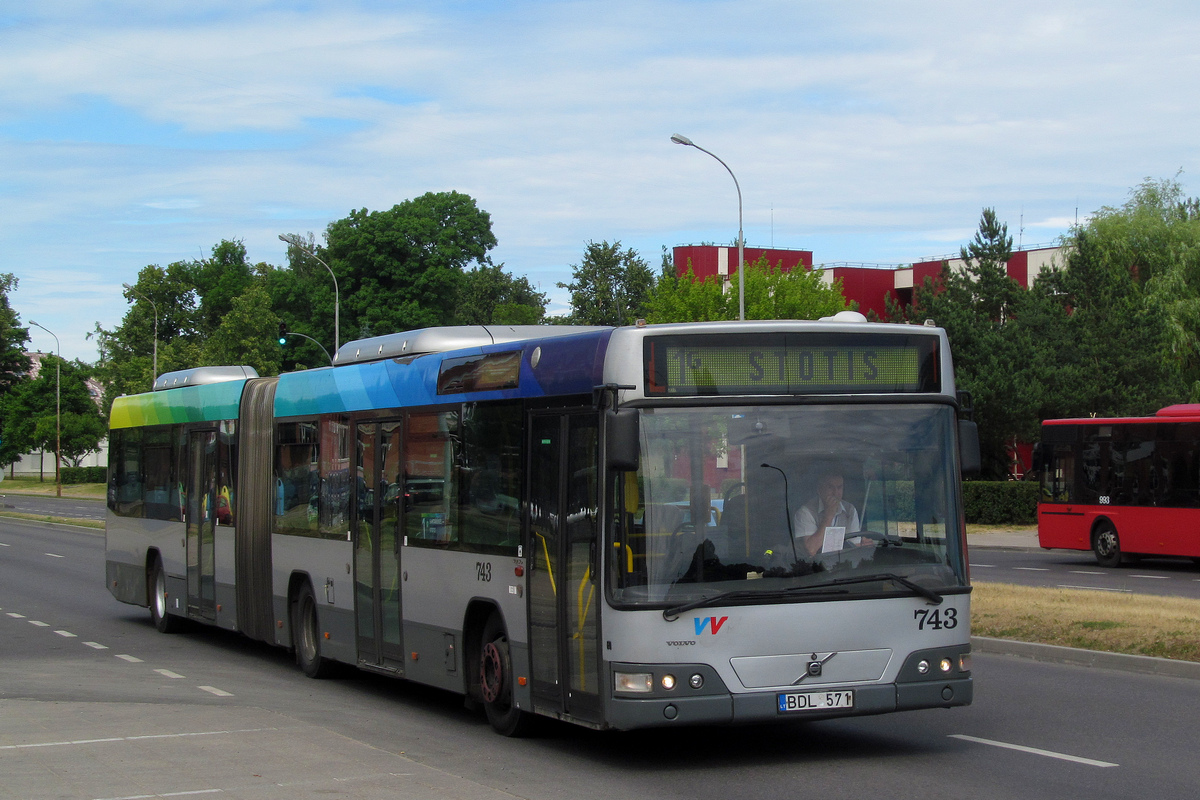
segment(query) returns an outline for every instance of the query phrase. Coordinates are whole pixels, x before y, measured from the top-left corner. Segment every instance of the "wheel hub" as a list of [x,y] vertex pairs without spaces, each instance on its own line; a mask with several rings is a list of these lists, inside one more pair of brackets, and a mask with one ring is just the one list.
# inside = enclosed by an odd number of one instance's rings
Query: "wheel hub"
[[481,658],[481,690],[484,700],[489,703],[496,703],[501,697],[505,684],[503,657],[496,642],[489,642],[484,646]]

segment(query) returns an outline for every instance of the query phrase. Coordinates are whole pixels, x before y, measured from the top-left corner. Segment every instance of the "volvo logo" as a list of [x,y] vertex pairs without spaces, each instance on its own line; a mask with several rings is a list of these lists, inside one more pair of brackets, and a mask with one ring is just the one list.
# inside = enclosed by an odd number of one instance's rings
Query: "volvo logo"
[[823,666],[836,655],[836,652],[824,654],[823,657],[816,653],[812,653],[806,667],[805,672],[790,685],[797,685],[801,683],[806,679],[812,677],[820,677],[823,672]]

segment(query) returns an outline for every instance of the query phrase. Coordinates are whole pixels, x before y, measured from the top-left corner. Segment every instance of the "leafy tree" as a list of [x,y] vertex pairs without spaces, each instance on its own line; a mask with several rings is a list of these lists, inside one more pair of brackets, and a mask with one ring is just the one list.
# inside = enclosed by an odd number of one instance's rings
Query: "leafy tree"
[[[25,354],[25,348],[30,339],[27,327],[20,326],[19,314],[9,305],[8,293],[17,288],[18,279],[10,273],[0,273],[0,431],[10,419],[6,401],[9,394],[17,389],[26,378],[30,367],[30,360]],[[19,459],[23,453],[19,447],[20,443],[0,434],[0,465],[8,465]]]
[[30,362],[24,351],[30,339],[28,329],[20,325],[19,315],[11,308],[8,298],[8,293],[16,289],[19,281],[12,273],[0,273],[0,396],[24,377],[30,368]]
[[[765,256],[745,266],[745,306],[747,319],[815,319],[845,310],[846,304],[839,281],[825,283],[821,272],[798,269],[785,272],[780,265],[770,266]],[[656,323],[694,321],[737,320],[739,312],[738,291],[734,282],[727,283],[717,276],[709,276],[703,281],[696,280],[690,264],[683,276],[676,276],[674,266],[664,257],[663,270],[647,302],[647,321]]]
[[[77,467],[83,456],[98,450],[99,442],[107,435],[107,427],[87,384],[92,368],[78,361],[66,361],[52,355],[44,355],[42,359],[38,376],[21,384],[5,396],[2,402],[4,423],[3,434],[5,445],[14,447],[19,455],[37,450],[54,451],[61,430],[61,453],[64,460]],[[57,406],[56,401],[61,402],[61,426]]]
[[204,366],[234,364],[251,366],[262,376],[279,374],[281,357],[277,339],[279,319],[271,308],[270,296],[262,282],[248,286],[241,295],[233,299],[229,310],[223,317],[220,325],[205,342],[201,361]]
[[964,263],[962,270],[952,270],[944,263],[939,279],[916,288],[913,307],[903,309],[888,301],[889,314],[895,322],[931,319],[946,330],[954,359],[956,387],[971,394],[987,473],[994,477],[1002,477],[1007,460],[1006,447],[1015,438],[1026,442],[1036,438],[1039,424],[1038,411],[1044,404],[1045,377],[1033,371],[1041,362],[1030,355],[1039,346],[1017,322],[1021,317],[1020,308],[1028,293],[1007,275],[1007,262],[1012,252],[1012,240],[992,209],[984,208],[975,238],[959,251]]
[[654,284],[654,276],[649,266],[632,248],[622,251],[619,240],[613,243],[588,241],[581,263],[572,266],[572,282],[556,284],[570,291],[572,312],[569,316],[570,324],[591,325],[628,325],[645,316],[649,296]]
[[242,240],[223,240],[212,248],[212,254],[209,258],[190,262],[180,262],[172,267],[176,269],[181,281],[190,285],[198,301],[198,305],[195,311],[195,327],[201,333],[210,334],[219,328],[225,316],[232,310],[234,303],[254,282],[253,270],[246,260],[247,252]]
[[106,414],[115,396],[149,391],[152,387],[153,357],[157,341],[158,374],[195,366],[202,337],[197,328],[197,311],[199,303],[194,284],[190,281],[190,262],[177,262],[164,269],[156,264],[141,269],[132,290],[125,290],[125,298],[133,304],[120,324],[112,330],[105,330],[98,323],[92,335],[96,337],[100,357],[96,366],[97,376],[105,386],[104,409]]
[[[343,340],[446,324],[454,320],[464,271],[470,264],[487,265],[487,252],[496,246],[489,215],[480,209],[470,196],[454,191],[428,194],[403,202],[386,211],[357,210],[327,226],[325,259],[338,277],[342,297],[341,322]],[[296,313],[294,306],[284,312]]]
[[525,277],[514,277],[504,271],[503,264],[495,265],[481,263],[474,269],[465,272],[461,286],[456,319],[457,324],[472,325],[527,325],[538,324],[543,321],[548,297],[543,293],[536,291]]

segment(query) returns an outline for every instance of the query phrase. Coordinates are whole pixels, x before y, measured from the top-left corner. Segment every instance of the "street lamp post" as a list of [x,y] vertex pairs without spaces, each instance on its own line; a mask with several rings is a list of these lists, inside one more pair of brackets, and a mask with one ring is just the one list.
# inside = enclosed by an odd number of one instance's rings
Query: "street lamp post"
[[312,257],[328,270],[334,282],[335,292],[335,354],[340,347],[340,294],[336,276],[330,266],[323,261],[298,234],[280,234],[278,237],[280,241],[297,248]]
[[123,287],[130,292],[141,297],[151,304],[154,316],[153,364],[152,391],[157,378],[157,323],[158,317],[156,304],[146,295],[127,283],[122,283]]
[[671,141],[678,144],[692,147],[713,157],[727,170],[733,179],[738,196],[739,216],[738,245],[739,306],[739,320],[745,320],[744,287],[744,242],[742,218],[742,197],[737,179],[733,172],[725,162],[713,153],[697,145],[687,137],[680,134],[671,135]]
[[61,347],[57,335],[43,326],[31,320],[30,324],[50,333],[56,340],[57,359],[56,364],[56,495],[61,498],[61,368]]

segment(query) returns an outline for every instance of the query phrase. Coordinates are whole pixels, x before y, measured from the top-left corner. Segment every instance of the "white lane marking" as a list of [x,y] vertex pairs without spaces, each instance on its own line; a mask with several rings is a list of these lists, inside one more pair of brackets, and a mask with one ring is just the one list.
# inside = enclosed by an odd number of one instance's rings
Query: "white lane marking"
[[62,741],[32,743],[9,745],[0,745],[0,750],[13,750],[46,747],[62,746],[131,741],[138,741],[150,739],[162,739],[247,733],[254,733],[280,730],[277,728],[269,727],[254,729],[242,729],[161,734]]
[[50,557],[59,558],[64,558],[65,556],[58,554],[50,553],[46,552],[48,553],[43,554]]
[[1102,575],[1109,574],[1101,571],[1091,571],[1075,570],[1070,571],[1074,574],[1095,575]]
[[1116,763],[1095,760],[1047,750],[960,734],[951,734],[950,737],[962,740],[1058,759],[1098,767],[1118,767]]
[[209,686],[198,686],[197,688],[221,697],[228,697],[233,696],[233,694],[215,687]]
[[89,642],[82,642],[87,646],[98,650],[109,649],[108,647],[99,643],[95,642],[87,641]]
[[134,656],[125,654],[116,654],[115,657],[126,661],[132,663],[143,663],[143,660]]
[[12,545],[5,543],[0,543],[0,546],[8,547]]
[[996,565],[988,564],[981,564],[971,563],[968,565],[972,568],[992,568]]
[[208,794],[224,793],[223,789],[208,789],[204,790],[199,790],[165,793],[158,793],[151,795],[138,795],[115,798],[101,798],[97,800],[151,800],[154,798],[163,798],[189,796]]
[[186,677],[167,669],[155,669],[154,671],[168,678],[178,679]]
[[66,638],[75,638],[78,636],[71,632],[64,630],[54,630],[55,633]]
[[50,624],[48,623],[36,620],[29,620],[29,624],[40,627],[50,627]]
[[1049,568],[1044,568],[1022,567],[1013,567],[1014,570],[1031,571],[1049,571]]
[[1073,585],[1059,584],[1058,588],[1078,589],[1082,590],[1101,591],[1124,593],[1132,593],[1132,589],[1125,589],[1089,586]]
[[25,615],[14,612],[6,612],[8,617],[19,619],[24,619]]
[[1169,576],[1152,575],[1142,574],[1132,574],[1128,576],[1134,578],[1159,579],[1169,579]]

